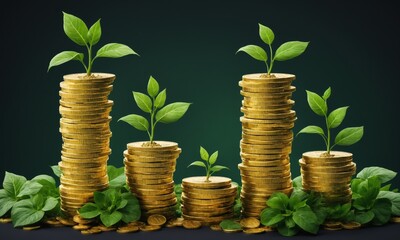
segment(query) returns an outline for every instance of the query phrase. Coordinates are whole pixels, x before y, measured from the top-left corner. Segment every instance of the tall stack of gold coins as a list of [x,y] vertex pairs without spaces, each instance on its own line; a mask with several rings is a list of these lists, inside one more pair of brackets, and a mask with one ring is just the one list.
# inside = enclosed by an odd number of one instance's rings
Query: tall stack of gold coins
[[147,142],[136,142],[127,144],[127,149],[124,153],[124,160],[127,182],[131,191],[139,200],[142,211],[142,216],[144,219],[153,214],[158,214],[163,215],[168,219],[173,218],[175,215],[177,200],[174,190],[173,174],[176,168],[176,161],[181,151],[177,143],[161,141],[157,141],[153,146]]
[[59,164],[62,173],[60,181],[61,210],[67,215],[72,216],[77,214],[77,210],[86,203],[92,200],[94,192],[100,190],[104,189],[108,186],[107,163],[111,150],[109,146],[111,133],[109,125],[111,118],[109,115],[112,109],[113,101],[108,100],[108,96],[112,90],[112,84],[116,76],[112,74],[96,73],[89,77],[84,74],[72,74],[64,76],[64,81],[60,83],[61,90],[59,94],[61,98],[59,110],[61,115],[60,124],[60,130],[63,142],[61,153],[62,155]]
[[334,204],[338,203],[341,204],[350,202],[352,197],[352,193],[350,185],[351,180],[356,171],[356,165],[353,161],[353,156],[351,153],[334,151],[330,152],[331,156],[324,156],[324,151],[316,151],[304,153],[302,157],[299,161],[301,167],[302,183],[303,190],[318,192],[322,194],[326,203],[330,204]]
[[201,222],[205,225],[222,222],[222,221],[233,217],[233,209],[237,192],[237,186],[231,183],[231,179],[225,177],[211,176],[207,182],[205,177],[190,177],[182,180],[182,205],[181,209],[183,218],[187,220],[193,220]]
[[244,75],[239,83],[242,88],[241,94],[244,98],[241,109],[245,115],[239,119],[242,123],[242,139],[240,143],[241,151],[240,153],[242,162],[239,166],[242,183],[241,197],[243,209],[242,210],[243,215],[249,217],[259,217],[260,213],[266,206],[265,202],[267,198],[277,191],[289,194],[293,191],[290,169],[290,162],[289,155],[291,151],[293,136],[292,128],[296,119],[296,113],[291,109],[295,102],[290,99],[296,88],[290,85],[295,78],[294,75],[276,73],[269,77],[264,74],[254,74]]

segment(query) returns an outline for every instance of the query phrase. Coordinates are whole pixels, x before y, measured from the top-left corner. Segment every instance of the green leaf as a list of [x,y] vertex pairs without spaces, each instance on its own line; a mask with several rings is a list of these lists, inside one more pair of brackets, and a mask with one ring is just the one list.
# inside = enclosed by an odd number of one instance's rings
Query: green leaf
[[218,155],[218,151],[215,152],[210,156],[209,161],[210,165],[212,165],[217,161]]
[[0,189],[0,217],[1,217],[7,213],[13,206],[16,202],[17,200],[10,197],[6,191],[5,189]]
[[112,165],[108,165],[107,168],[107,174],[109,178],[109,180],[112,180],[120,176],[120,175],[124,175],[124,167],[122,167],[118,168]]
[[241,230],[242,228],[242,227],[239,223],[232,220],[224,220],[219,224],[222,229],[227,230]]
[[63,26],[65,34],[69,37],[72,41],[81,46],[85,46],[88,42],[87,37],[88,33],[88,29],[85,23],[79,18],[73,15],[63,12],[63,16],[64,22]]
[[306,90],[307,94],[307,100],[310,107],[317,115],[321,116],[325,116],[327,113],[327,105],[325,101],[317,94],[313,92]]
[[259,35],[263,42],[264,42],[269,45],[271,45],[273,42],[275,37],[273,32],[270,28],[265,26],[261,24],[259,24]]
[[361,224],[365,224],[371,222],[374,218],[375,216],[373,212],[371,211],[366,211],[368,212],[364,212],[356,213],[355,216],[355,221],[360,223]]
[[5,177],[3,183],[3,188],[7,191],[8,195],[9,196],[14,199],[16,199],[26,181],[27,181],[25,177],[23,176],[17,175],[6,171],[5,173]]
[[116,210],[122,209],[123,208],[128,204],[128,200],[122,199],[121,200],[116,206]]
[[127,205],[123,208],[118,211],[123,214],[121,220],[126,223],[139,220],[141,216],[141,212],[138,200],[129,192],[121,194],[121,196],[122,198],[128,201]]
[[41,210],[46,212],[49,211],[53,210],[58,204],[59,203],[57,199],[52,197],[48,197],[45,202],[43,208]]
[[154,102],[154,106],[158,109],[164,106],[166,99],[166,89],[165,89],[161,91],[157,96]]
[[92,203],[88,203],[79,209],[79,212],[80,216],[86,219],[91,219],[96,217],[100,215],[101,213],[101,212],[96,204]]
[[109,181],[109,187],[112,188],[123,188],[125,186],[126,182],[126,177],[123,173],[123,175],[121,175]]
[[58,165],[54,165],[52,166],[51,167],[51,168],[55,176],[60,177],[61,175],[61,171],[59,166]]
[[331,87],[329,87],[324,93],[322,97],[325,101],[328,100],[331,95]]
[[305,206],[305,207],[297,209],[293,214],[293,219],[297,225],[305,231],[306,231],[313,234],[317,234],[319,227],[317,216],[314,213],[309,206]]
[[241,51],[246,53],[255,59],[261,61],[266,62],[268,58],[266,53],[265,50],[258,46],[254,45],[248,45],[241,48],[237,51],[237,53]]
[[139,55],[135,52],[129,47],[123,44],[113,43],[109,43],[100,48],[97,52],[95,58],[105,57],[110,58],[118,58],[123,57],[129,55]]
[[266,202],[269,207],[281,210],[282,211],[283,211],[287,208],[289,201],[289,199],[287,195],[283,193],[277,192],[278,193],[274,193]]
[[98,43],[100,39],[102,32],[101,28],[100,19],[94,23],[90,28],[87,35],[88,43],[92,46]]
[[377,197],[379,199],[383,198],[388,199],[390,200],[392,205],[391,207],[391,211],[392,215],[400,216],[400,193],[393,192],[389,191],[380,191]]
[[282,215],[280,210],[275,208],[266,208],[261,212],[260,217],[260,222],[265,226],[272,226],[284,220],[284,218]]
[[109,227],[121,221],[122,217],[122,213],[119,212],[119,211],[115,211],[111,213],[106,212],[102,212],[100,216],[100,219],[103,224],[107,227]]
[[299,231],[297,227],[290,228],[283,224],[282,224],[277,227],[278,232],[282,235],[288,237],[296,235],[298,232]]
[[388,222],[390,222],[389,221],[391,217],[392,209],[391,211],[392,204],[390,200],[386,198],[381,198],[376,200],[373,209],[372,207],[372,212],[373,212],[375,216],[372,222],[375,225],[382,225]]
[[182,118],[188,109],[190,105],[190,103],[180,102],[175,102],[177,103],[172,103],[164,107],[157,112],[156,117],[157,122],[168,123],[172,123],[177,121],[181,118]]
[[194,161],[196,162],[192,162],[189,166],[188,164],[188,167],[193,166],[198,166],[206,168],[206,166],[204,162],[198,161]]
[[94,202],[99,208],[100,209],[106,209],[108,207],[106,203],[107,203],[106,196],[106,194],[102,192],[96,192],[98,191],[94,192]]
[[363,126],[359,127],[352,127],[346,128],[339,132],[335,139],[335,143],[336,145],[347,146],[357,143],[362,138],[364,131],[364,130]]
[[325,134],[323,129],[317,126],[311,125],[309,126],[308,126],[299,131],[297,135],[300,134],[317,134],[323,137],[325,137]]
[[149,122],[143,117],[139,115],[135,114],[130,114],[119,119],[118,121],[123,121],[129,124],[138,130],[143,131],[148,131],[149,127]]
[[64,51],[54,56],[51,60],[48,67],[48,72],[52,67],[57,66],[63,64],[72,60],[77,60],[81,62],[83,62],[84,54],[73,51]]
[[284,61],[289,60],[298,56],[302,54],[306,49],[309,43],[310,42],[290,41],[292,42],[287,42],[281,45],[276,51],[274,58],[274,60],[280,61]]
[[133,92],[133,96],[136,103],[141,110],[148,113],[151,113],[152,109],[152,101],[150,97],[142,93],[138,92]]
[[41,190],[43,186],[37,182],[32,181],[28,181],[22,186],[21,190],[17,196],[19,198],[26,196],[32,195],[37,193]]
[[31,199],[26,199],[18,202],[14,204],[11,214],[14,227],[19,227],[33,224],[39,222],[44,216],[45,212],[41,210],[37,210],[34,205]]
[[301,175],[293,179],[293,187],[296,188],[300,188],[298,189],[302,188],[302,179]]
[[33,182],[43,183],[41,182],[45,181],[51,183],[53,185],[55,185],[56,184],[55,179],[51,176],[43,174],[37,176],[30,180]]
[[294,221],[292,217],[288,217],[286,218],[285,219],[285,224],[288,228],[292,228],[296,227],[296,223]]
[[218,165],[216,165],[210,168],[210,172],[214,173],[222,170],[225,169],[229,170],[229,168],[224,166]]
[[159,92],[159,85],[157,81],[151,76],[150,76],[147,87],[148,94],[152,97],[155,98]]
[[200,147],[200,153],[201,159],[207,162],[208,162],[209,158],[209,154],[206,149],[201,146]]
[[339,126],[345,118],[348,107],[347,105],[346,107],[342,107],[335,110],[330,113],[328,117],[328,128],[335,128]]
[[380,167],[375,166],[371,167],[367,167],[362,170],[357,174],[357,178],[364,179],[368,179],[372,177],[377,176],[379,179],[381,183],[385,183],[393,179],[397,174],[396,172]]

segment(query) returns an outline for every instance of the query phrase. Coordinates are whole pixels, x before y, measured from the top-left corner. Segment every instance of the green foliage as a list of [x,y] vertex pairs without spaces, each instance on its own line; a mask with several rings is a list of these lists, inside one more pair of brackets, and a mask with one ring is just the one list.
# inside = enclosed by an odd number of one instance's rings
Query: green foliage
[[126,45],[115,43],[110,43],[105,45],[99,49],[94,57],[92,55],[92,47],[96,45],[99,41],[102,33],[100,19],[97,21],[88,29],[87,25],[79,18],[70,14],[63,12],[63,19],[64,23],[63,26],[65,34],[75,43],[81,46],[86,47],[88,56],[87,64],[84,61],[84,54],[73,51],[64,51],[54,56],[49,63],[48,70],[55,66],[74,60],[81,62],[85,69],[88,76],[91,75],[92,68],[94,61],[98,58],[106,57],[107,58],[117,58],[132,54],[139,55]]
[[3,189],[0,189],[0,217],[7,216],[11,216],[14,227],[20,227],[40,222],[43,219],[47,217],[53,216],[59,213],[59,192],[53,177],[46,175],[39,175],[28,181],[25,177],[11,173],[6,172],[3,184]]
[[219,224],[222,229],[225,230],[242,230],[242,226],[237,222],[233,220],[224,220]]
[[238,183],[234,182],[232,182],[232,186],[233,185],[237,186],[237,194],[235,199],[234,210],[234,216],[236,217],[240,217],[241,215],[242,205],[240,197],[241,187]]
[[200,148],[200,156],[202,161],[195,161],[191,163],[188,167],[193,166],[197,166],[205,168],[206,174],[206,181],[209,181],[209,177],[215,173],[220,171],[224,169],[228,169],[229,171],[229,168],[221,165],[213,165],[216,163],[218,156],[218,151],[216,151],[210,156],[206,149],[204,149],[201,145]]
[[183,191],[182,186],[181,184],[175,184],[174,187],[174,191],[177,199],[176,210],[176,215],[177,217],[181,217],[182,213],[181,208],[181,196]]
[[107,172],[109,180],[109,188],[123,188],[127,189],[125,172],[124,171],[124,167],[117,168],[114,166],[111,165],[107,166]]
[[148,133],[151,144],[154,140],[155,128],[158,122],[167,124],[175,122],[182,118],[188,109],[191,104],[183,102],[178,102],[172,103],[164,107],[166,99],[166,89],[160,92],[159,91],[159,85],[157,81],[151,76],[150,76],[147,87],[147,91],[148,95],[138,92],[133,92],[133,96],[136,103],[139,108],[143,111],[150,114],[150,123],[146,118],[136,114],[132,114],[122,117],[117,121],[123,121],[129,124],[138,130],[142,131],[146,131]]
[[268,64],[268,55],[266,51],[262,48],[256,45],[248,45],[241,48],[236,52],[245,52],[256,60],[264,62],[266,66],[267,74],[270,75],[275,61],[284,61],[289,60],[298,56],[302,54],[306,49],[309,43],[309,42],[292,41],[284,43],[277,49],[275,54],[272,49],[272,44],[275,38],[275,36],[273,32],[270,28],[263,25],[259,23],[259,35],[262,41],[269,46],[270,60]]
[[311,125],[306,127],[299,131],[298,135],[302,133],[309,134],[316,134],[321,136],[325,142],[327,154],[329,155],[334,146],[339,145],[344,146],[348,146],[360,141],[363,135],[364,131],[364,127],[352,127],[346,128],[340,131],[335,138],[335,141],[333,145],[331,143],[331,129],[339,127],[343,121],[345,117],[347,112],[348,106],[342,107],[334,110],[328,115],[328,108],[327,101],[331,95],[331,88],[329,87],[322,96],[310,91],[306,91],[307,93],[307,100],[310,107],[314,113],[325,118],[326,128],[326,135],[323,129],[317,126]]
[[88,203],[83,206],[79,211],[80,216],[86,219],[91,219],[96,218],[100,220],[105,226],[109,227],[114,225],[120,222],[128,223],[132,221],[140,220],[141,213],[139,203],[137,199],[129,192],[121,192],[121,189],[117,188],[110,188],[101,192],[94,192],[94,203]]
[[319,223],[317,215],[313,211],[307,203],[307,195],[300,196],[299,194],[293,194],[289,197],[283,193],[277,192],[272,195],[267,201],[267,207],[261,212],[260,219],[262,224],[266,226],[270,226],[276,228],[281,235],[286,236],[292,236],[298,233],[300,229],[310,233],[315,234],[318,232],[320,223]]

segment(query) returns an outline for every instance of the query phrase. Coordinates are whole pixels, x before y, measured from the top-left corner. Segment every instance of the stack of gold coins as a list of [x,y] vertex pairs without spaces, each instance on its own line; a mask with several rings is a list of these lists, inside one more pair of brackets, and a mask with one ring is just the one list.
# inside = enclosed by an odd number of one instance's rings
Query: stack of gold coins
[[112,89],[112,84],[115,79],[115,75],[111,74],[96,73],[89,77],[84,74],[73,74],[64,76],[64,81],[60,83],[61,90],[59,93],[61,97],[59,110],[61,115],[60,124],[60,131],[62,135],[63,143],[59,165],[62,173],[60,181],[61,210],[68,216],[72,216],[76,214],[78,209],[93,198],[93,192],[104,189],[108,186],[107,163],[111,150],[109,146],[111,134],[109,124],[111,120],[110,113],[112,108],[113,102],[107,99]]
[[230,178],[213,176],[207,182],[205,177],[190,177],[182,180],[182,188],[183,190],[181,203],[182,215],[185,220],[193,220],[201,222],[205,225],[222,222],[222,220],[232,218],[234,213],[233,210],[237,193],[237,186],[232,184]]
[[140,142],[128,143],[126,152],[124,150],[124,160],[127,182],[132,193],[134,193],[139,200],[142,211],[142,216],[144,219],[153,214],[159,214],[164,216],[168,219],[175,217],[175,213],[177,200],[174,190],[173,174],[175,171],[176,161],[181,151],[177,143],[161,141],[151,143],[145,142]]
[[296,119],[296,113],[291,109],[295,102],[290,99],[296,88],[290,85],[296,76],[288,74],[274,74],[268,77],[263,74],[251,74],[244,75],[238,86],[242,86],[241,94],[244,98],[241,109],[245,115],[239,119],[242,123],[242,139],[240,143],[242,163],[239,166],[242,182],[241,199],[243,208],[242,212],[245,217],[259,217],[260,213],[266,206],[266,200],[275,192],[291,193],[293,189],[290,170],[290,162],[289,155],[291,151],[293,136],[292,128]]
[[330,204],[334,204],[338,203],[341,204],[350,202],[352,197],[352,193],[350,185],[351,180],[356,171],[356,165],[353,161],[353,156],[351,153],[334,151],[330,151],[330,156],[326,156],[326,153],[322,151],[316,151],[304,153],[302,157],[299,161],[301,167],[302,183],[303,190],[317,192],[322,194],[326,203]]

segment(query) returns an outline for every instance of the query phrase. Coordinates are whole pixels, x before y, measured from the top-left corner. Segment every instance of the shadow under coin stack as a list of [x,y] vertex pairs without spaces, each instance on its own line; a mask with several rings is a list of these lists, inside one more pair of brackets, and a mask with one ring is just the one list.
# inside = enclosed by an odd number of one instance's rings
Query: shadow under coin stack
[[127,149],[124,153],[124,160],[127,182],[131,191],[139,200],[142,211],[142,218],[146,220],[148,216],[155,214],[159,214],[164,216],[168,219],[175,217],[177,199],[174,190],[174,184],[173,177],[176,167],[176,161],[181,151],[177,143],[169,142],[157,141],[157,145],[146,147],[147,142],[136,142],[127,144]]
[[322,194],[324,201],[328,204],[342,204],[351,202],[352,197],[352,193],[350,185],[351,180],[356,171],[356,164],[352,161],[354,156],[350,153],[344,152],[331,151],[332,157],[324,157],[320,155],[324,153],[323,151],[317,151],[311,152],[304,153],[302,157],[299,161],[301,167],[302,183],[303,190],[317,192]]
[[231,179],[223,177],[213,176],[209,178],[209,183],[205,181],[206,177],[190,177],[182,180],[182,190],[183,188],[182,197],[182,217],[187,220],[193,220],[201,222],[204,225],[209,225],[214,223],[218,223],[226,219],[229,219],[233,217],[233,210],[237,193],[237,186],[231,183]]
[[296,88],[290,85],[296,76],[288,74],[272,74],[275,76],[268,78],[262,74],[250,74],[243,76],[238,85],[242,87],[241,94],[244,98],[241,109],[245,115],[239,119],[242,123],[242,139],[240,143],[242,163],[239,166],[242,182],[241,199],[243,208],[242,212],[245,217],[259,217],[260,213],[266,206],[266,200],[275,192],[282,192],[289,195],[293,189],[290,170],[290,160],[289,155],[291,151],[293,136],[292,128],[296,119],[296,113],[291,109],[295,102],[290,99]]
[[77,210],[86,203],[92,200],[94,192],[105,189],[108,185],[107,167],[107,163],[111,150],[109,146],[111,134],[109,125],[111,118],[109,115],[112,109],[113,102],[107,99],[112,90],[112,84],[115,79],[115,75],[111,74],[96,73],[87,78],[86,74],[72,74],[64,76],[64,81],[60,83],[61,90],[59,93],[61,98],[59,110],[61,115],[60,124],[60,130],[63,142],[61,154],[62,154],[59,164],[62,173],[60,179],[60,186],[61,208],[62,212],[68,216],[73,216],[77,214]]

